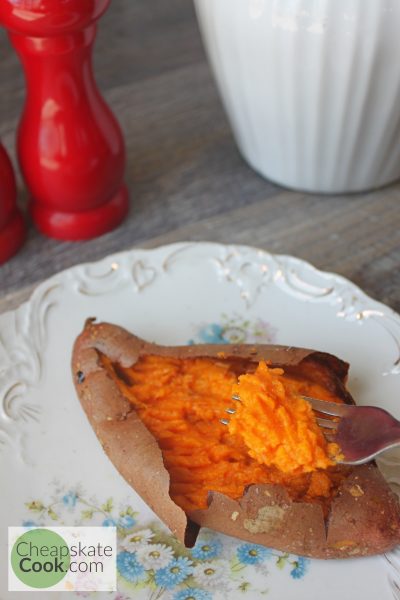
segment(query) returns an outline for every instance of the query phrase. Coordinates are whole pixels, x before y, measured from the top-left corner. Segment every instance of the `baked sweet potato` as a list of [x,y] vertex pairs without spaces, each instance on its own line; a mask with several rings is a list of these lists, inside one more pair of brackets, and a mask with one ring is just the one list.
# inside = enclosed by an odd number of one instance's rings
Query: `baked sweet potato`
[[271,367],[281,367],[286,383],[301,394],[317,395],[322,399],[354,403],[345,386],[349,365],[332,355],[312,350],[272,345],[204,345],[177,347],[164,347],[149,343],[114,325],[103,323],[97,324],[90,318],[75,343],[72,360],[74,382],[82,405],[107,455],[121,474],[178,538],[188,546],[193,545],[200,527],[205,526],[241,539],[301,555],[322,558],[343,558],[383,553],[400,542],[400,504],[374,463],[352,467],[336,465],[304,472],[287,473],[276,467],[261,464],[249,455],[244,445],[219,422],[230,402],[231,389],[240,374],[254,372],[261,361],[267,361]]

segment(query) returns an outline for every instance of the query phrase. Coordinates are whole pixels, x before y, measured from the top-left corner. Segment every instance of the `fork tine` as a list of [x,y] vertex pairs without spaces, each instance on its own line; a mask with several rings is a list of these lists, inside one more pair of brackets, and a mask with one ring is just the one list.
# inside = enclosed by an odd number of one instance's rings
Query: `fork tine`
[[316,420],[317,422],[320,427],[332,430],[336,430],[337,429],[338,423],[330,419],[316,418]]
[[235,414],[236,413],[236,409],[232,408],[227,408],[225,412],[231,415]]
[[240,395],[235,394],[233,395],[232,396],[232,400],[236,401],[241,402],[241,400],[239,396]]
[[223,418],[225,419],[220,419],[220,423],[226,426],[229,425],[229,421],[230,423],[229,419]]
[[302,396],[311,406],[315,410],[324,414],[341,417],[341,416],[345,416],[348,412],[349,406],[344,404],[339,404],[332,402],[317,399],[312,397],[306,396]]
[[[324,436],[327,442],[336,442],[337,444],[336,434],[334,433],[330,433],[324,432]],[[342,461],[337,461],[340,462]]]

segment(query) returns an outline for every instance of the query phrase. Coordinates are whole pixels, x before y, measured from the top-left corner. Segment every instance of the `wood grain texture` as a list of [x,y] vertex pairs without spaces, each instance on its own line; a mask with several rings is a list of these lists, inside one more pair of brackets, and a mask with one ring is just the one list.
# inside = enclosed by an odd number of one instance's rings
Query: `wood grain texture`
[[[62,243],[42,237],[30,226],[27,243],[17,256],[0,268],[0,311],[16,306],[27,297],[35,284],[60,270],[81,262],[95,260],[113,252],[134,247],[150,247],[169,242],[187,240],[205,240],[255,245],[273,252],[293,254],[309,261],[319,268],[334,271],[351,279],[373,297],[400,311],[400,183],[366,195],[322,196],[287,191],[263,179],[248,167],[238,153],[203,51],[192,4],[186,0],[114,0],[101,22],[95,53],[96,76],[101,89],[122,124],[126,140],[128,161],[126,177],[131,195],[131,212],[125,223],[116,230],[98,239],[83,243]],[[6,35],[0,34],[0,61],[0,134],[15,163],[15,133],[24,97],[23,76],[17,59],[10,47]],[[25,206],[27,195],[19,178],[21,206]]]

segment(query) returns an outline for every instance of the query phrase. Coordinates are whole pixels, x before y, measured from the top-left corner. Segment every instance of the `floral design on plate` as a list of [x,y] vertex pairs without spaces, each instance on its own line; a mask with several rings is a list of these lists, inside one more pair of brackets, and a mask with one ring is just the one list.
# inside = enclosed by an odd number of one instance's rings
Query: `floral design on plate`
[[[146,593],[149,600],[215,600],[223,595],[240,592],[242,598],[248,592],[257,592],[263,595],[267,593],[267,589],[258,589],[252,583],[254,571],[263,574],[266,586],[270,570],[275,568],[286,572],[292,580],[303,579],[309,568],[310,560],[249,543],[240,542],[206,529],[202,530],[195,546],[188,550],[173,537],[160,522],[142,522],[138,511],[128,504],[116,504],[112,497],[103,502],[98,502],[93,498],[88,498],[79,486],[71,491],[59,488],[49,503],[35,498],[25,504],[29,516],[21,523],[26,527],[53,525],[93,525],[113,526],[117,527],[118,552],[117,557],[118,593],[110,600],[125,600],[141,590]],[[94,597],[94,592],[76,592],[76,597]]]
[[195,337],[189,340],[189,344],[201,343],[214,344],[226,344],[230,343],[234,344],[253,343],[275,343],[278,330],[270,323],[261,318],[257,318],[253,320],[245,318],[237,313],[230,315],[222,313],[218,322],[206,323],[199,324],[195,328]]

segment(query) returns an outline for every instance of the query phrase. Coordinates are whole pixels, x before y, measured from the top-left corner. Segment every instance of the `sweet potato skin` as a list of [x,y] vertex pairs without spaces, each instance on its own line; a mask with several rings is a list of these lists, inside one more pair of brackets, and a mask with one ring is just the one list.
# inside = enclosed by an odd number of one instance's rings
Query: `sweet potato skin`
[[332,355],[305,349],[272,345],[208,345],[169,347],[150,344],[117,326],[105,323],[97,324],[90,318],[73,346],[72,369],[75,386],[83,408],[104,450],[119,472],[169,528],[177,538],[188,546],[193,545],[200,526],[205,526],[247,541],[306,556],[318,558],[347,558],[381,553],[389,550],[400,542],[400,504],[374,463],[352,468],[340,485],[338,494],[333,501],[329,517],[326,522],[319,504],[292,501],[283,486],[265,484],[249,486],[239,502],[219,493],[210,491],[207,509],[193,511],[189,516],[169,497],[169,475],[164,465],[161,451],[155,439],[139,418],[133,407],[101,364],[98,353],[104,354],[123,367],[131,367],[143,355],[152,354],[182,358],[199,357],[225,357],[230,360],[258,362],[263,359],[287,369],[300,368],[310,360],[323,364],[329,376],[326,383],[347,403],[354,402],[345,387],[348,365]]

